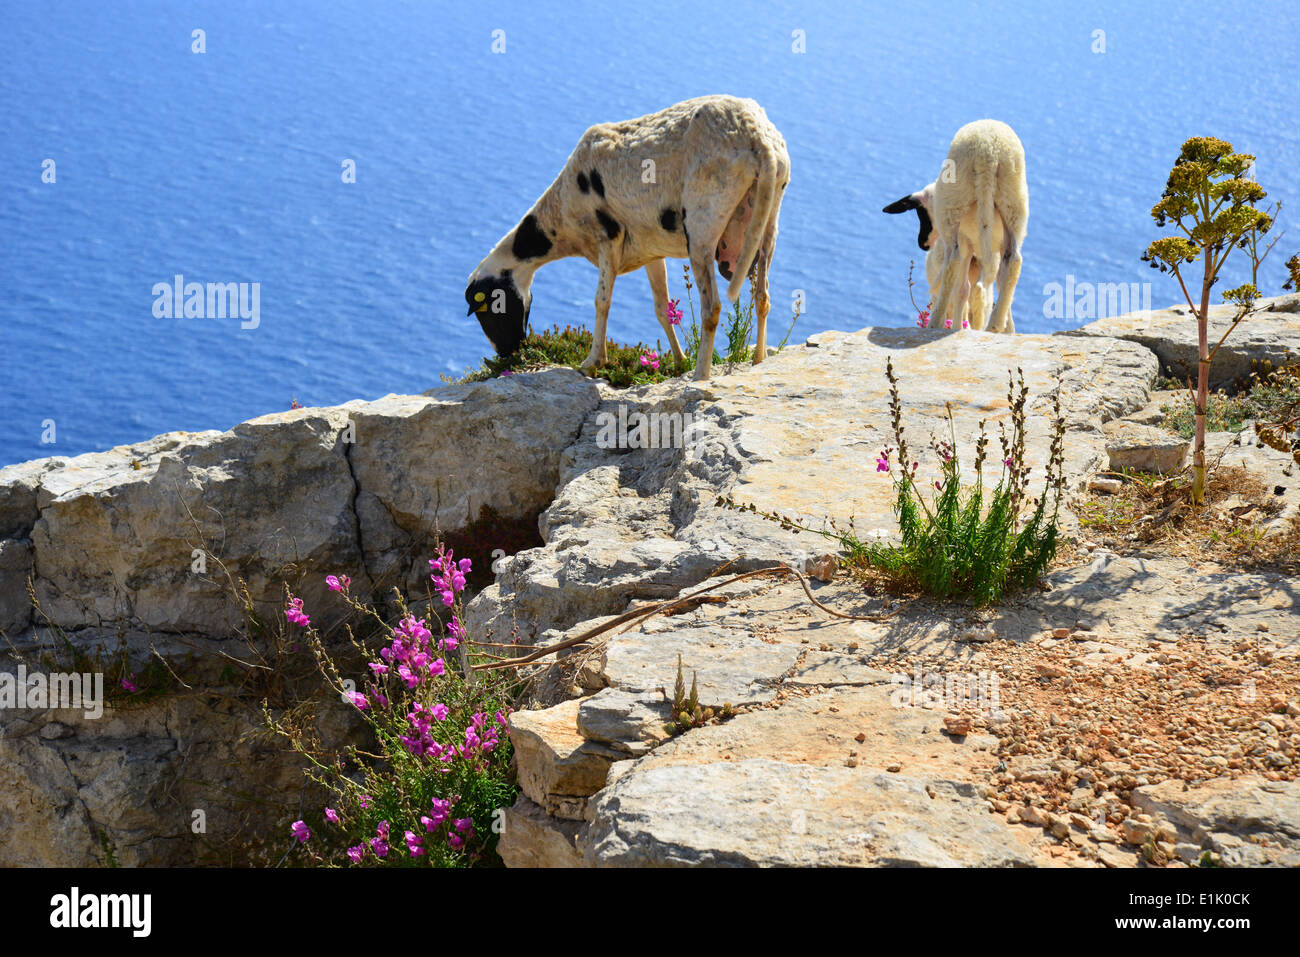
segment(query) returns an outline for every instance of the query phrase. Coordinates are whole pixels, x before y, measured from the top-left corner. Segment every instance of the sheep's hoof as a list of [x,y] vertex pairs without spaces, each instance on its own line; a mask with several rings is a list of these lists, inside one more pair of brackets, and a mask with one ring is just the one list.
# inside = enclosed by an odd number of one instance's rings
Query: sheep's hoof
[[604,361],[589,357],[580,364],[580,371],[585,375],[589,377],[595,377],[599,369],[604,365]]
[[766,350],[756,350],[752,362],[753,365],[757,365],[764,361],[766,357]]

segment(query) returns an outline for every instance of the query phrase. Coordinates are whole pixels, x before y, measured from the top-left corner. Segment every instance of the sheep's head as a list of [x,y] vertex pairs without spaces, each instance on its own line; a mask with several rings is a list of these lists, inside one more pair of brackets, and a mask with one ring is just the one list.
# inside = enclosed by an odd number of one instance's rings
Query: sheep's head
[[465,292],[469,315],[476,315],[484,332],[499,356],[507,356],[515,353],[525,338],[531,297],[529,289],[520,290],[510,269],[506,269],[494,274],[472,276]]
[[918,236],[918,247],[927,251],[933,246],[935,239],[932,215],[933,211],[933,199],[935,184],[931,183],[921,190],[904,197],[884,207],[883,212],[890,214],[897,214],[912,210],[916,210],[920,224]]

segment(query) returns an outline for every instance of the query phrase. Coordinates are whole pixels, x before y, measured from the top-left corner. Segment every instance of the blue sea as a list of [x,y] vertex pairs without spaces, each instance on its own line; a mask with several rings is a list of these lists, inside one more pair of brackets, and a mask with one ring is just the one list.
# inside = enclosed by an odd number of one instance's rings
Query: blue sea
[[[886,217],[880,207],[934,179],[956,128],[986,115],[1011,123],[1025,145],[1032,207],[1014,316],[1022,333],[1081,325],[1087,317],[1047,318],[1044,288],[1055,282],[1150,282],[1156,306],[1174,303],[1177,287],[1138,259],[1158,232],[1149,214],[1185,137],[1214,134],[1257,156],[1257,179],[1286,209],[1279,227],[1291,229],[1259,277],[1266,294],[1278,293],[1285,259],[1300,247],[1300,4],[1289,2],[940,3],[486,2],[79,2],[36,4],[4,0],[0,23],[0,463],[102,449],[172,430],[224,429],[265,412],[427,390],[477,364],[490,347],[462,300],[468,274],[550,183],[587,125],[641,115],[693,96],[723,92],[756,98],[786,138],[793,166],[773,268],[770,342],[784,335],[793,290],[804,290],[807,307],[792,340],[822,329],[913,323],[906,282],[911,259],[923,280],[914,216]],[[184,281],[260,284],[258,322],[156,316],[154,286]],[[582,260],[547,265],[534,282],[533,326],[591,322],[596,269]],[[623,342],[657,337],[644,276],[631,274],[616,285],[609,335]],[[669,263],[673,296],[683,296],[680,263]]]

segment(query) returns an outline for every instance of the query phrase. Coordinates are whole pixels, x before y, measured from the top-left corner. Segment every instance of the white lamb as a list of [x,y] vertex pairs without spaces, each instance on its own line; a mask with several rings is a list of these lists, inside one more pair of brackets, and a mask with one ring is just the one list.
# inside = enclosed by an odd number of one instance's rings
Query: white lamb
[[[1021,249],[1027,230],[1028,194],[1023,146],[1007,124],[987,118],[964,125],[954,137],[939,179],[922,189],[884,208],[885,213],[898,213],[915,208],[922,224],[917,244],[928,250],[926,266],[934,320],[969,318],[971,328],[1000,332],[1015,332],[1010,311],[1022,264]],[[996,280],[998,291],[995,303],[991,289]]]
[[757,336],[753,362],[762,362],[766,352],[766,319],[769,311],[768,274],[777,233],[781,195],[789,180],[790,164],[784,140],[756,101],[720,95],[692,99],[635,120],[593,126],[585,132],[558,177],[517,225],[496,246],[470,277],[465,300],[499,355],[513,354],[526,336],[533,275],[540,266],[565,257],[582,256],[599,268],[593,347],[581,366],[589,375],[606,362],[606,324],[615,277],[644,267],[651,285],[656,315],[679,362],[684,355],[667,317],[668,293],[665,257],[689,258],[701,298],[702,331],[694,378],[708,379],[720,309],[713,262],[729,282],[728,299],[736,301],[750,272],[754,271]]

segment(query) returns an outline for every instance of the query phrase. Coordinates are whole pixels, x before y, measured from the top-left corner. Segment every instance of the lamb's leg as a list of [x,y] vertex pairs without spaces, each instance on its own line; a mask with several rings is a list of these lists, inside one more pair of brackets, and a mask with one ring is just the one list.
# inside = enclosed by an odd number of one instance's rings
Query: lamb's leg
[[668,294],[666,261],[661,259],[646,265],[645,269],[651,288],[656,316],[666,336],[676,362],[680,365],[685,357],[676,336],[674,327],[667,318]]
[[967,260],[959,255],[958,245],[955,239],[943,251],[943,257],[939,272],[939,280],[938,289],[935,293],[931,314],[933,323],[939,324],[950,315],[961,315],[960,311],[953,308],[953,295],[960,295],[959,285],[964,278]]
[[1010,312],[1015,290],[1021,270],[1022,258],[1019,249],[1008,239],[1008,247],[1003,254],[998,276],[998,294],[990,324],[991,331],[1014,333],[1014,323],[1011,319]]
[[[976,325],[976,318],[983,315],[972,308],[971,295],[972,284],[969,282],[967,269],[960,267],[956,282],[956,293],[953,299],[951,313],[955,326],[959,326],[961,319],[969,315],[972,328],[982,328],[983,322],[981,317],[979,325]],[[969,261],[967,249],[959,249],[958,257],[960,265]],[[982,298],[976,298],[982,302]]]
[[[987,309],[984,294],[984,287],[978,283],[979,273],[976,263],[972,260],[967,276],[967,288],[970,294],[969,304],[962,317],[969,325],[971,315],[986,315]],[[961,321],[955,321],[953,325],[957,328],[963,328]]]
[[616,274],[610,244],[603,242],[599,245],[598,263],[599,273],[598,286],[595,301],[595,321],[591,351],[580,367],[585,374],[593,377],[597,369],[605,364],[607,357],[607,347],[606,330],[608,313],[612,297],[612,291]]

